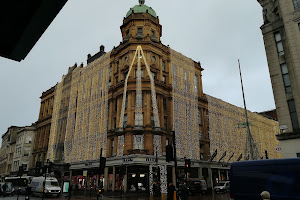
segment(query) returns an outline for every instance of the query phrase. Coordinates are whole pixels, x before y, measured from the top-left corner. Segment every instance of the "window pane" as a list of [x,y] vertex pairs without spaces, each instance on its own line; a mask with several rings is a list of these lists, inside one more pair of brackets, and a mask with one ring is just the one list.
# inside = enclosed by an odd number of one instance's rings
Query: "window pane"
[[293,129],[296,130],[294,129],[299,129],[299,126],[297,114],[296,112],[292,113],[291,112],[291,117]]
[[284,52],[283,51],[283,47],[282,42],[278,42],[277,45],[277,49],[278,53]]
[[299,9],[300,7],[300,0],[293,0],[294,6],[295,9]]
[[294,100],[288,100],[288,104],[290,113],[295,112],[296,112],[296,109]]
[[291,86],[289,86],[284,89],[286,89],[286,93],[292,93],[292,91]]
[[283,78],[285,87],[287,87],[291,85],[289,76],[290,75],[287,74],[283,75]]
[[281,67],[282,74],[287,74],[288,73],[288,69],[286,64],[282,64]]
[[281,41],[281,37],[280,33],[275,33],[275,41],[277,42]]

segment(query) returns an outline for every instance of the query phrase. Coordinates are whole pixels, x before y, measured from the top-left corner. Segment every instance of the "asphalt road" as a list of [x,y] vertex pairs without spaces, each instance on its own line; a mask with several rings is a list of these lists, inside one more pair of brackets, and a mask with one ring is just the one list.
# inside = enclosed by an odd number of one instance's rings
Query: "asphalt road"
[[[206,195],[191,196],[190,195],[189,200],[229,200],[229,194],[227,193],[224,194]],[[150,200],[150,198],[145,196],[139,195],[141,196],[135,196],[125,197],[121,198],[120,196],[110,196],[104,197],[101,199],[98,200]],[[96,200],[96,197],[72,197],[71,200]],[[17,200],[17,195],[13,195],[15,196],[5,197],[0,197],[1,200]],[[53,198],[55,197],[51,198],[44,198],[44,200],[68,200],[68,198],[67,197]],[[42,200],[42,198],[40,197],[30,197],[30,200]],[[25,196],[24,195],[20,195],[18,199],[19,200],[25,200]],[[162,198],[156,197],[152,200],[159,200]]]

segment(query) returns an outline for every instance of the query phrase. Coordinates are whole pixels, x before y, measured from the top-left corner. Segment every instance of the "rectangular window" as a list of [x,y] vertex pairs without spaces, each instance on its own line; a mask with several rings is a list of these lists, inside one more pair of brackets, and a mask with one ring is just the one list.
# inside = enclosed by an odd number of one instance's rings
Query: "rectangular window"
[[293,0],[293,2],[295,10],[300,8],[300,0]]
[[117,62],[116,65],[116,72],[120,71],[119,70],[119,62]]
[[155,31],[153,29],[151,32],[151,36],[155,36]]
[[154,81],[156,78],[156,73],[151,71],[151,74]]
[[197,114],[198,120],[198,124],[201,125],[202,123],[201,115],[201,111],[200,107],[198,107]]
[[198,78],[196,74],[194,77],[194,90],[197,94],[198,92]]
[[124,115],[123,126],[123,128],[126,128],[127,126],[128,116],[126,115]]
[[114,153],[114,139],[112,137],[111,142],[111,156],[112,156],[116,155]]
[[138,35],[143,35],[143,29],[142,28],[138,28]]
[[295,103],[294,99],[286,101],[288,102],[288,104],[290,113],[293,129],[295,130],[299,129],[299,124],[297,115]]
[[164,117],[164,129],[167,130],[167,117]]
[[151,118],[151,126],[154,127],[155,126],[154,121],[154,117],[152,113]]
[[118,118],[114,117],[114,128],[118,127],[117,126],[117,119]]
[[162,71],[166,71],[165,61],[162,61]]
[[280,65],[283,78],[284,85],[285,87],[286,93],[290,93],[292,92],[290,79],[287,66],[285,63]]
[[187,73],[188,72],[184,71],[184,81],[187,81]]
[[300,157],[300,153],[295,154],[298,156],[296,157]]
[[162,81],[165,85],[166,83],[166,76],[164,75],[163,74]]
[[134,149],[143,149],[143,144],[142,135],[134,135]]
[[118,76],[115,77],[116,83],[118,83]]
[[110,67],[109,70],[109,78],[111,78],[112,74],[112,67]]
[[126,93],[125,105],[125,109],[129,108],[128,107],[128,95]]
[[124,73],[124,81],[126,79],[128,72],[129,71],[125,72]]
[[115,111],[117,111],[118,104],[118,100],[116,98],[115,100]]
[[164,97],[163,100],[163,109],[165,113],[167,110],[167,101]]
[[275,40],[277,48],[277,51],[279,56],[284,55],[284,51],[282,41],[281,36],[279,32],[278,32],[273,36],[275,36]]
[[[145,77],[144,76],[144,71],[145,70],[141,69],[141,78]],[[135,71],[136,77],[137,78],[138,77],[137,74],[137,70]]]

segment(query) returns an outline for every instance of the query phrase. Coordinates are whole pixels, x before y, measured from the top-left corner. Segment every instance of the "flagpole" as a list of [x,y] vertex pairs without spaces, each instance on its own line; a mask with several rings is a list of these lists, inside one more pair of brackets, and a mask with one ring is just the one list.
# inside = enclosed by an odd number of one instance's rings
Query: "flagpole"
[[246,155],[248,150],[247,145],[249,148],[249,152],[250,150],[249,154],[250,158],[248,159],[253,160],[253,151],[251,142],[251,137],[250,137],[251,135],[249,125],[247,111],[245,98],[243,84],[242,76],[241,72],[240,61],[238,58],[239,69],[241,85],[242,91],[243,99],[245,114],[246,121],[247,135],[247,141],[246,141],[247,143],[245,156],[248,156]]

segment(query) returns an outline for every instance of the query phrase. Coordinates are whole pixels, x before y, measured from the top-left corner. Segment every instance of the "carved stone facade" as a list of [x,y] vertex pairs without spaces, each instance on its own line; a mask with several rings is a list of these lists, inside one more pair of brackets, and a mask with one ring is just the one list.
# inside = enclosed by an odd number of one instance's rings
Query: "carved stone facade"
[[283,157],[287,158],[300,156],[300,128],[299,124],[300,110],[300,74],[299,70],[300,66],[300,36],[299,32],[300,26],[300,0],[258,0],[263,9],[264,23],[261,27],[263,36],[270,74],[278,119],[281,130],[281,134],[277,136],[281,146]]
[[42,93],[41,99],[41,103],[39,117],[38,121],[36,123],[37,131],[36,136],[34,142],[33,150],[31,160],[31,164],[30,168],[34,168],[36,163],[36,162],[40,162],[45,163],[46,161],[46,155],[48,148],[49,138],[51,126],[51,122],[53,110],[54,96],[55,86]]

